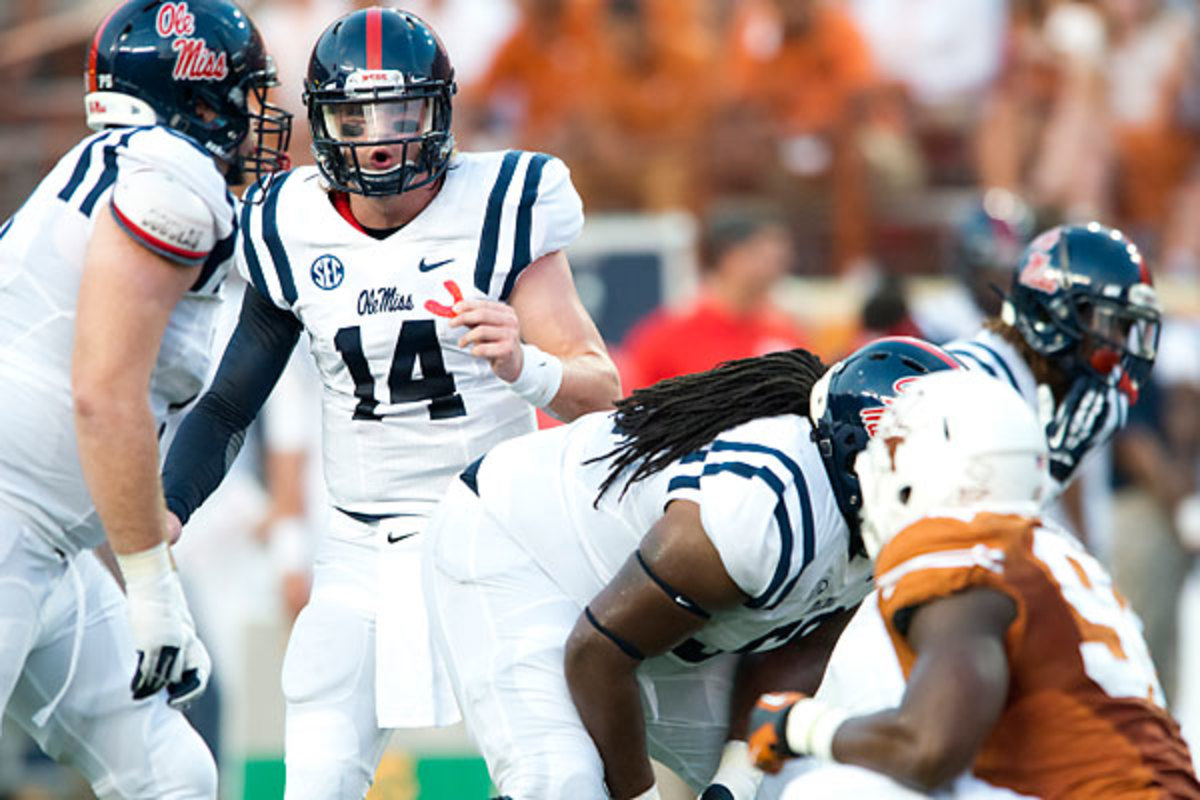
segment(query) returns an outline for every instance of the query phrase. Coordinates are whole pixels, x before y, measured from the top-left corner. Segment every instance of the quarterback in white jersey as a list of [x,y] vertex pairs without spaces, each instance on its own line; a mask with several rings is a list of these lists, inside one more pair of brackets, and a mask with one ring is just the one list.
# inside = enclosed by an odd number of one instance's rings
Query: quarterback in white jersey
[[592,414],[567,427],[537,433],[498,445],[454,482],[429,527],[426,589],[435,631],[472,737],[482,750],[495,785],[512,800],[657,796],[648,758],[653,756],[706,796],[753,798],[758,776],[746,761],[734,693],[738,653],[803,654],[819,674],[838,629],[871,586],[871,565],[847,521],[840,492],[846,440],[866,441],[865,421],[911,376],[955,365],[936,348],[908,340],[880,340],[827,371],[817,358],[801,349],[731,362],[711,371],[664,381],[619,402],[615,414]]
[[619,382],[598,333],[578,300],[565,253],[583,225],[582,205],[562,161],[536,153],[455,153],[449,126],[454,71],[436,34],[416,16],[396,9],[368,8],[335,20],[316,42],[305,85],[317,167],[296,169],[248,192],[242,212],[238,265],[251,287],[212,387],[182,423],[163,468],[167,504],[181,524],[215,487],[227,468],[227,457],[260,407],[302,331],[322,382],[322,450],[332,512],[330,530],[317,550],[311,600],[296,621],[285,660],[287,798],[362,798],[368,789],[392,729],[446,725],[460,718],[443,669],[433,654],[421,590],[420,533],[452,477],[496,443],[533,430],[538,406],[563,419],[610,406],[620,395]]
[[[188,0],[180,2],[131,2],[116,7],[95,34],[88,58],[87,124],[98,130],[64,156],[0,232],[0,439],[0,709],[33,737],[50,756],[78,767],[101,798],[213,798],[216,792],[213,757],[176,709],[204,691],[210,661],[198,639],[164,541],[165,514],[158,482],[157,434],[168,413],[193,399],[201,389],[220,286],[232,262],[238,228],[234,201],[226,187],[249,163],[270,161],[256,127],[265,124],[285,139],[290,121],[264,105],[274,74],[257,32],[237,6],[225,0]],[[108,539],[122,570],[128,599],[90,551]]]
[[[1155,355],[1161,311],[1149,275],[1135,247],[1119,232],[1094,224],[1053,228],[1036,238],[1023,255],[1000,319],[988,323],[974,338],[944,345],[964,366],[999,379],[1017,391],[1045,426],[1050,462],[1051,489],[1045,496],[1046,505],[1052,503],[1069,483],[1084,456],[1110,439],[1124,422],[1127,401],[1136,400],[1138,386],[1148,374]],[[864,602],[836,647],[818,697],[862,713],[898,705],[905,683],[873,595]]]

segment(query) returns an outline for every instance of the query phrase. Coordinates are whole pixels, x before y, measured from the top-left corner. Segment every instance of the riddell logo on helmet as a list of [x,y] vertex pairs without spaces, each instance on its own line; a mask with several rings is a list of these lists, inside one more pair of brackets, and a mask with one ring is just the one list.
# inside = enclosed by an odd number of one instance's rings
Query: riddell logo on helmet
[[875,437],[881,418],[887,407],[893,403],[896,397],[904,392],[910,384],[921,376],[907,376],[894,382],[892,387],[893,395],[880,398],[883,405],[869,408],[861,409],[859,413],[863,426],[869,437]]

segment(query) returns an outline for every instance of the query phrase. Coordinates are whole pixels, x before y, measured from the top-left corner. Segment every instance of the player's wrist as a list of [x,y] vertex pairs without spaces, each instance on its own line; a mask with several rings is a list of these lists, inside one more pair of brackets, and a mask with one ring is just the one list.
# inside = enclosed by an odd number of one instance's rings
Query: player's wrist
[[832,748],[833,740],[837,730],[847,717],[847,711],[814,698],[806,698],[795,703],[788,713],[785,729],[787,747],[798,755],[809,755],[828,760],[833,760]]
[[146,588],[168,586],[174,571],[167,544],[163,541],[150,548],[127,554],[114,554],[128,590],[135,591],[141,588]]
[[535,345],[526,343],[521,345],[523,361],[520,373],[515,380],[508,384],[512,391],[536,407],[545,409],[557,395],[563,381],[563,363],[559,358],[540,349]]

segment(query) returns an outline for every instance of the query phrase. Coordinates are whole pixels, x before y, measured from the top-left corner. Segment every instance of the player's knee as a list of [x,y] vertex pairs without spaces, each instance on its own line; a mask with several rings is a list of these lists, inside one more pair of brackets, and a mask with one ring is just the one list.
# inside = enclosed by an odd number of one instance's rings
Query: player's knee
[[290,706],[301,705],[315,701],[336,703],[349,697],[354,691],[372,653],[369,630],[365,621],[346,609],[317,602],[308,604],[299,616],[289,641],[282,669],[281,683],[284,696]]
[[215,761],[206,744],[180,713],[171,711],[173,719],[164,735],[156,739],[153,756],[154,786],[144,800],[212,800],[217,797],[218,776]]
[[328,760],[321,762],[307,762],[301,765],[289,757],[287,762],[284,800],[360,800],[367,794],[373,775],[360,764],[339,760]]
[[548,800],[552,798],[577,798],[581,800],[601,800],[608,796],[604,789],[603,768],[598,758],[573,758],[561,753],[547,753],[539,758],[523,758],[500,770],[501,774],[496,776],[497,782],[506,795],[515,800]]

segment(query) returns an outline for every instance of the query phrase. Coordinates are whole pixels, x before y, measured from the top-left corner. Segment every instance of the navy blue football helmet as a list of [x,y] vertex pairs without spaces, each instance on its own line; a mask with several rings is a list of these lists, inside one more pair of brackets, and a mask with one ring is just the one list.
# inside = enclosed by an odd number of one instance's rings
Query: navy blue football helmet
[[970,293],[975,304],[986,317],[1000,314],[1004,290],[1010,282],[1012,269],[1019,261],[1034,232],[1034,216],[1029,206],[1013,193],[1000,189],[990,189],[978,200],[958,222],[953,231],[949,263],[950,271]]
[[810,395],[810,417],[814,426],[813,439],[817,444],[840,510],[851,530],[851,553],[865,554],[860,533],[861,489],[854,468],[854,460],[873,434],[886,407],[910,382],[923,375],[936,371],[961,368],[961,364],[940,348],[923,340],[910,337],[885,337],[871,342],[830,367],[814,386]]
[[1094,222],[1083,225],[1057,226],[1039,235],[1027,248],[1013,276],[1012,289],[1003,306],[1002,320],[1017,330],[1029,347],[1059,367],[1069,382],[1085,376],[1102,380],[1118,377],[1122,391],[1133,401],[1149,374],[1156,355],[1162,312],[1148,269],[1136,246],[1119,231]]
[[[96,30],[89,52],[86,71],[86,96],[87,124],[93,129],[140,125],[163,125],[187,135],[227,166],[226,179],[232,185],[240,182],[245,171],[257,177],[288,167],[286,152],[291,132],[291,114],[267,103],[267,90],[277,84],[274,66],[253,23],[239,7],[228,0],[128,0],[115,8]],[[246,152],[242,142],[251,131],[254,137],[254,151]],[[252,95],[256,102],[253,109],[247,102]]]
[[456,90],[454,72],[446,49],[431,27],[411,12],[375,7],[347,14],[328,27],[314,46],[305,83],[305,94],[316,162],[326,180],[336,190],[374,196],[392,195],[428,185],[443,176],[455,144],[451,131],[451,99]]

